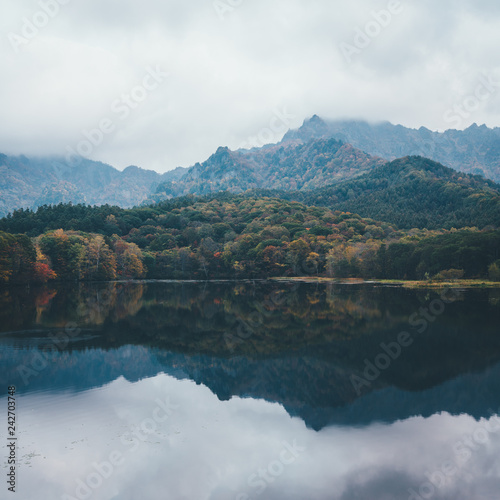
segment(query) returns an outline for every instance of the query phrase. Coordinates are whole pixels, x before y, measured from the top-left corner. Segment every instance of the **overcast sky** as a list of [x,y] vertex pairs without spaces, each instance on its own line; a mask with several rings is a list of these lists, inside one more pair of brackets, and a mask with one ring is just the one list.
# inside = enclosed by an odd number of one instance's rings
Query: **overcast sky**
[[[411,1],[343,0],[0,0],[0,65],[0,152],[31,155],[66,154],[68,148],[121,169],[131,164],[162,171],[203,161],[220,146],[238,147],[278,141],[286,128],[297,127],[314,113],[326,118],[360,118],[390,121],[412,127],[425,126],[432,129],[464,128],[475,122],[500,127],[500,2],[496,0],[418,0]],[[83,133],[101,127],[105,132],[91,133],[92,146]]]

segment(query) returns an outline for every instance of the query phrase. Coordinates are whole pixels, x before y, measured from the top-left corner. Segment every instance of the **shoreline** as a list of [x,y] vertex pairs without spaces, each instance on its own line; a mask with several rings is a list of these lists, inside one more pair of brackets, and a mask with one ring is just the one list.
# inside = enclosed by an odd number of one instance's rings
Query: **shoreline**
[[349,278],[345,279],[318,277],[299,277],[281,278],[269,278],[270,281],[291,281],[309,283],[324,283],[347,284],[355,285],[356,284],[369,284],[392,285],[402,286],[403,288],[416,289],[420,288],[425,289],[460,288],[500,288],[500,282],[495,282],[479,279],[464,279],[452,281],[399,280],[366,280],[359,278]]
[[118,284],[137,283],[135,284],[162,283],[187,283],[191,284],[210,283],[224,283],[228,284],[233,283],[280,282],[313,283],[328,283],[342,285],[380,285],[395,286],[410,289],[439,289],[450,288],[475,289],[479,288],[486,289],[491,289],[500,288],[500,282],[495,282],[482,279],[465,279],[450,281],[402,280],[380,279],[345,278],[335,278],[303,276],[305,277],[271,277],[267,278],[211,279],[206,280],[200,279],[133,279],[102,281],[74,281],[68,282],[60,281],[56,281],[45,283],[9,283],[0,285],[0,290],[12,288],[34,288],[55,286],[76,285],[100,285],[113,283]]

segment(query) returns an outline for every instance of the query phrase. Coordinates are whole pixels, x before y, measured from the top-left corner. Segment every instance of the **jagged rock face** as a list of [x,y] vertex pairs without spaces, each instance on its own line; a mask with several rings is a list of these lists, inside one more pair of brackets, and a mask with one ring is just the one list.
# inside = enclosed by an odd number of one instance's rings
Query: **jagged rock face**
[[309,189],[356,177],[384,163],[381,159],[373,157],[339,141],[332,139],[311,140],[306,144],[283,143],[258,149],[233,151],[222,147],[205,162],[196,164],[189,169],[181,168],[162,174],[132,166],[122,172],[108,165],[81,158],[77,165],[69,164],[62,158],[36,158],[0,156],[0,217],[18,208],[36,208],[43,205],[72,202],[94,205],[110,204],[126,208],[188,194],[202,195],[222,191],[238,193],[257,188],[293,190]]
[[405,156],[414,155],[424,156],[456,170],[484,176],[497,182],[500,182],[500,129],[474,125],[464,130],[448,130],[442,133],[434,132],[424,127],[412,129],[386,122],[372,124],[362,121],[331,121],[323,120],[315,115],[310,120],[306,120],[301,128],[288,132],[283,139],[284,142],[304,142],[320,138],[334,138],[350,144],[370,154],[391,160]]
[[268,146],[258,149],[231,151],[227,148],[221,148],[205,162],[196,164],[182,177],[176,181],[161,184],[151,201],[159,201],[166,198],[188,194],[207,194],[226,190],[237,193],[252,189],[306,190],[354,178],[386,162],[382,159],[371,156],[347,144],[331,139],[314,139],[305,143],[290,141]]

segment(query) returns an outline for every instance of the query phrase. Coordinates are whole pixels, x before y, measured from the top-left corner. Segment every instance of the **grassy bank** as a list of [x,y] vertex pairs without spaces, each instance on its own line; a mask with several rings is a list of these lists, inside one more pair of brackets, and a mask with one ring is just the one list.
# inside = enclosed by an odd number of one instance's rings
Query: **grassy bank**
[[453,288],[500,288],[500,282],[494,282],[486,280],[476,279],[465,279],[449,281],[442,281],[424,280],[420,281],[400,280],[366,280],[354,278],[344,279],[340,279],[320,277],[294,277],[292,278],[271,278],[271,280],[280,281],[290,281],[312,283],[320,283],[318,282],[345,284],[364,284],[362,283],[374,284],[397,285],[406,288],[430,288],[434,289]]

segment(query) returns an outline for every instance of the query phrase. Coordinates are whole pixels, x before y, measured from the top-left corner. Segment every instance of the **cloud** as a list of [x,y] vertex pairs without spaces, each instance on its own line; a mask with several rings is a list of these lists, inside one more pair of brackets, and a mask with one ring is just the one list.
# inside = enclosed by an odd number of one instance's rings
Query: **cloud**
[[[204,160],[222,144],[234,148],[267,127],[276,107],[285,106],[296,116],[292,126],[299,126],[303,119],[316,113],[327,118],[348,117],[387,120],[414,127],[447,128],[442,114],[469,95],[483,73],[492,74],[499,68],[500,8],[494,1],[401,2],[401,11],[379,30],[372,25],[389,6],[389,0],[361,0],[355,3],[344,0],[245,0],[241,2],[194,0],[190,2],[113,0],[108,2],[63,0],[5,0],[0,28],[2,71],[0,83],[0,104],[3,118],[0,124],[0,151],[17,154],[58,154],[82,141],[82,131],[94,129],[104,117],[115,119],[116,128],[89,156],[123,168],[131,164],[162,171]],[[113,102],[139,85],[148,68],[158,64],[170,72],[169,78],[134,109],[124,121],[110,111]],[[497,126],[500,99],[495,92],[463,124],[464,128],[474,122]],[[357,33],[366,31],[367,24],[372,22],[368,45],[355,54],[349,64],[341,49],[342,44],[353,44]],[[58,3],[45,25],[32,29],[36,34],[24,43],[13,41],[13,34],[22,36],[27,24],[43,21],[43,5]]]
[[[261,400],[234,397],[222,402],[206,387],[189,380],[177,380],[165,374],[131,383],[121,377],[102,387],[72,394],[30,393],[26,402],[34,410],[23,417],[23,442],[30,443],[32,467],[25,469],[19,492],[24,499],[38,498],[39,490],[50,492],[51,498],[77,494],[78,480],[93,484],[93,498],[105,499],[166,498],[193,498],[209,500],[233,500],[237,498],[344,500],[391,500],[410,498],[410,489],[436,500],[465,500],[473,498],[494,498],[499,486],[500,444],[498,417],[476,421],[468,415],[452,416],[444,412],[428,418],[415,417],[388,425],[374,423],[362,428],[331,426],[318,432],[307,428],[299,418],[291,418],[281,405]],[[104,478],[95,477],[114,452],[119,452],[123,462]],[[451,461],[456,470],[445,478],[442,472]],[[23,454],[23,465],[29,455]]]

